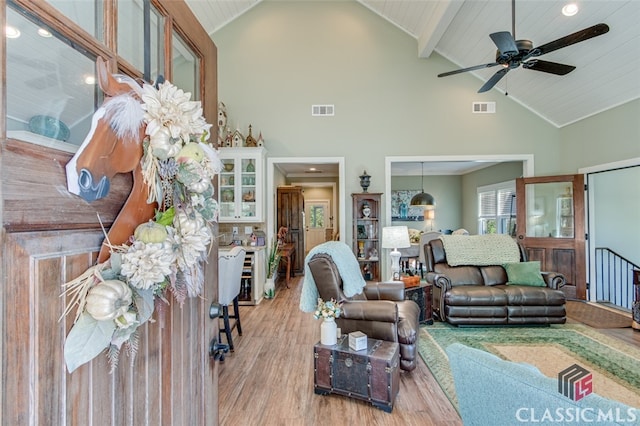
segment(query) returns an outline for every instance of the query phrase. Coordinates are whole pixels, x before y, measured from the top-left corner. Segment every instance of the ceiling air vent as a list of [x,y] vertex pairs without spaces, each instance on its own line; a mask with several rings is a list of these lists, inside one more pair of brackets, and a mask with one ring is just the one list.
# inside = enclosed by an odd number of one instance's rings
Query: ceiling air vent
[[494,102],[473,102],[472,105],[472,112],[475,113],[495,113],[496,109],[496,103]]
[[312,105],[312,116],[334,116],[334,105]]

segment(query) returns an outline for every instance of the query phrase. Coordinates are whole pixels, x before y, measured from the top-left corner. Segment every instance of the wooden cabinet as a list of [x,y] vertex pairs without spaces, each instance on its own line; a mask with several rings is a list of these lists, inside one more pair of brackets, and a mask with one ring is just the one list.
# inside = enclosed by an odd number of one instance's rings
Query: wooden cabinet
[[305,249],[304,238],[305,233],[304,214],[304,199],[302,187],[294,186],[283,186],[277,188],[277,227],[276,231],[285,226],[288,230],[286,242],[294,244],[295,251],[292,268],[295,273],[302,273],[304,268]]
[[219,202],[220,208],[219,223],[256,222],[264,222],[264,183],[263,176],[264,160],[266,156],[266,150],[261,147],[243,147],[241,148],[220,148],[220,157],[224,166],[219,176]]
[[381,193],[352,193],[353,209],[353,250],[358,260],[364,278],[368,281],[380,281],[381,270],[380,265],[381,248],[380,239],[382,234],[380,221],[382,208],[381,201]]

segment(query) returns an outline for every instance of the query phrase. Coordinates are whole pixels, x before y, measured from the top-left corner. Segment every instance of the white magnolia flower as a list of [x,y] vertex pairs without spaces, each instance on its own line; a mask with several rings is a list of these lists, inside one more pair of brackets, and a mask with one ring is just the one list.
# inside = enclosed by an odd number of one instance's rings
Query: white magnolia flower
[[128,278],[129,284],[137,288],[144,289],[152,288],[155,284],[162,283],[166,277],[174,272],[173,267],[175,260],[175,255],[170,243],[166,241],[162,243],[144,243],[140,241],[135,241],[128,251],[122,257],[122,261],[121,274]]
[[202,114],[202,110],[200,101],[190,101],[191,93],[179,89],[167,81],[161,84],[158,89],[151,85],[144,85],[142,97],[145,121],[147,122],[146,135],[153,136],[162,128],[166,128],[173,139],[181,139],[183,143],[189,142],[191,135],[204,136],[205,140],[208,138],[211,125],[206,122]]

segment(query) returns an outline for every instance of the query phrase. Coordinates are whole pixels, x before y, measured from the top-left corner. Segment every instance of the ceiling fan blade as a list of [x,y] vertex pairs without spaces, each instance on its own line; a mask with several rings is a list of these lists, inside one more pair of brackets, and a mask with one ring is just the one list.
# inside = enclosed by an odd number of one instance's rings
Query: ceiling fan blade
[[488,91],[494,87],[504,76],[508,71],[509,73],[510,68],[503,68],[495,73],[478,91],[478,93],[482,93]]
[[606,33],[609,31],[609,27],[605,23],[601,23],[566,36],[556,40],[537,47],[531,50],[525,59],[531,57],[539,56],[589,39]]
[[541,60],[537,59],[534,59],[527,62],[522,63],[522,68],[529,69],[549,73],[557,75],[565,75],[569,73],[575,69],[575,66],[546,61]]
[[444,77],[461,73],[480,69],[493,67],[494,66],[498,65],[500,64],[493,62],[495,63],[490,63],[479,65],[447,72],[439,74],[438,73],[438,77]]
[[511,52],[518,53],[518,48],[514,39],[511,33],[504,31],[490,34],[490,37],[494,43],[498,48],[501,54],[505,54],[507,52]]

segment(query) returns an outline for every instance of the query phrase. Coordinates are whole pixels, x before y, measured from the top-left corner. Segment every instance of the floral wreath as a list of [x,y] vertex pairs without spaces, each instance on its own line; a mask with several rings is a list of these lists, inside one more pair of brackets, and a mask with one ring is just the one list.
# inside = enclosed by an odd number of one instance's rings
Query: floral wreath
[[191,94],[184,92],[167,81],[157,87],[147,84],[143,85],[141,97],[146,136],[143,142],[142,173],[148,188],[148,203],[157,202],[159,207],[153,220],[138,226],[126,245],[110,246],[110,259],[87,270],[83,275],[65,284],[63,294],[72,297],[63,317],[77,306],[74,324],[65,340],[64,357],[69,373],[94,358],[106,348],[112,372],[117,367],[120,350],[124,344],[133,361],[138,347],[138,327],[151,320],[157,300],[169,304],[165,294],[171,293],[181,306],[188,297],[196,297],[201,293],[204,283],[203,267],[213,236],[211,223],[217,221],[218,205],[214,197],[213,177],[223,168],[216,151],[208,142],[210,125],[204,120],[200,101],[190,101]]

